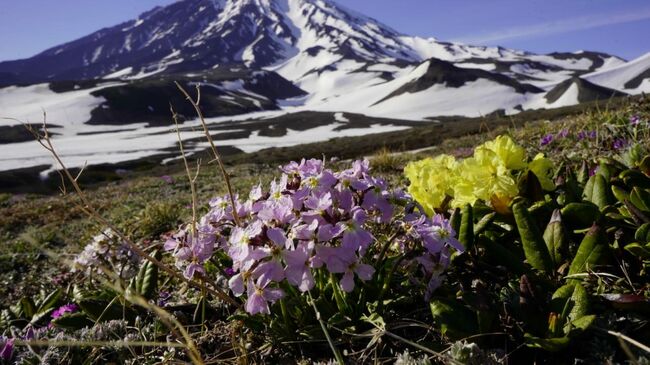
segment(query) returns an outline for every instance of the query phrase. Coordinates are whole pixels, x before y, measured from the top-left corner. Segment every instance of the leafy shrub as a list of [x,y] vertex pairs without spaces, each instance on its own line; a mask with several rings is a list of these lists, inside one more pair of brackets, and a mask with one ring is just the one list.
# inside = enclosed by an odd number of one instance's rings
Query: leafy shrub
[[[447,202],[457,200],[463,184],[470,181],[474,195],[462,209],[457,208],[452,219],[460,234],[460,241],[469,249],[462,259],[462,265],[484,268],[492,279],[488,282],[478,279],[475,273],[459,273],[459,282],[477,280],[460,297],[451,292],[433,299],[431,306],[434,319],[441,331],[451,338],[461,338],[475,333],[506,331],[522,339],[527,345],[553,352],[566,348],[573,339],[588,329],[599,318],[594,310],[603,306],[631,312],[649,310],[647,279],[650,255],[650,156],[602,160],[597,169],[590,172],[584,165],[577,171],[565,165],[552,176],[545,167],[543,174],[515,173],[510,171],[526,171],[523,149],[500,137],[477,148],[477,152],[491,145],[507,146],[501,149],[488,147],[496,156],[490,161],[497,161],[496,175],[479,180],[466,179],[467,174],[462,169],[475,163],[459,163],[446,156],[409,165],[406,172],[414,185],[410,190],[432,208],[440,209]],[[494,195],[482,195],[474,193],[482,188],[481,181],[498,188],[502,180],[511,190],[504,189],[508,204],[495,204]],[[436,176],[426,171],[441,171],[441,164],[454,185],[438,187],[431,185]],[[510,328],[504,317],[519,324],[516,329]],[[602,280],[604,275],[621,280]],[[620,305],[624,300],[636,305]],[[431,192],[438,195],[432,199]]]

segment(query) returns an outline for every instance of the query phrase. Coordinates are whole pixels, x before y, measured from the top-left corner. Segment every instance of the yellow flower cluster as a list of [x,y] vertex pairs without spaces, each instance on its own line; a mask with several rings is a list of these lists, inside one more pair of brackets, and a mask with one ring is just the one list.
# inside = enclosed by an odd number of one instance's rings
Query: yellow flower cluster
[[475,149],[473,157],[462,160],[456,160],[453,156],[443,155],[410,163],[405,169],[405,175],[410,181],[409,193],[422,205],[429,214],[433,214],[436,209],[442,208],[448,204],[451,208],[461,207],[467,204],[474,204],[478,199],[490,204],[495,210],[502,212],[507,211],[512,199],[518,195],[519,191],[516,179],[519,173],[529,171],[533,172],[540,182],[543,189],[550,191],[555,189],[552,179],[553,164],[541,154],[537,155],[532,161],[528,162],[525,149],[519,146],[509,136],[499,136],[495,140],[487,142]]

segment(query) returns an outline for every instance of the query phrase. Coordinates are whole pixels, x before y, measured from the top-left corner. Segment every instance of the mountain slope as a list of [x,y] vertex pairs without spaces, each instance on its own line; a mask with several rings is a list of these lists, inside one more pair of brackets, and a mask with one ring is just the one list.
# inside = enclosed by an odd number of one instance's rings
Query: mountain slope
[[597,85],[590,82],[579,77],[574,77],[560,83],[546,94],[545,98],[548,103],[552,105],[564,106],[593,101],[598,100],[606,100],[615,97],[624,96],[625,94],[616,90]]
[[650,52],[641,57],[619,66],[601,71],[588,74],[583,77],[593,83],[607,87],[624,91],[633,94],[646,93],[650,92]]

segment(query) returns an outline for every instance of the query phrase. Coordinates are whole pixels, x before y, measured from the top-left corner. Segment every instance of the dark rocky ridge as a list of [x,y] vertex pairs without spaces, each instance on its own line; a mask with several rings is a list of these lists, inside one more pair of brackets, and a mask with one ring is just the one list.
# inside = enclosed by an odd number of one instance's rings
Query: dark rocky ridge
[[635,89],[639,87],[645,79],[650,79],[650,68],[649,68],[643,72],[627,82],[624,86],[627,89]]
[[[191,76],[183,75],[171,75],[148,79],[127,81],[126,85],[113,86],[95,91],[91,94],[107,100],[91,112],[91,119],[86,123],[98,125],[102,124],[119,125],[138,123],[146,123],[150,125],[171,125],[172,121],[169,107],[170,102],[182,118],[186,117],[194,118],[195,111],[179,91],[174,82],[177,81],[192,94],[196,94],[196,86],[199,85],[201,92],[201,108],[207,118],[243,114],[254,111],[279,109],[276,100],[304,96],[305,92],[275,73],[266,71],[251,71],[237,68],[235,71],[219,69]],[[227,82],[241,84],[242,90],[230,90],[222,85]],[[56,83],[55,88],[61,90],[61,83]]]
[[545,98],[549,103],[553,103],[560,99],[574,83],[578,88],[578,101],[582,103],[599,100],[606,100],[615,97],[623,96],[627,94],[618,91],[594,84],[579,77],[574,77],[564,81],[553,88],[545,96]]
[[424,75],[402,86],[378,102],[378,104],[391,98],[407,93],[415,93],[426,90],[437,84],[443,84],[448,87],[457,88],[464,86],[466,83],[475,81],[481,79],[485,79],[507,86],[511,87],[519,93],[540,93],[544,90],[529,84],[521,83],[504,75],[493,73],[478,69],[464,68],[456,67],[452,63],[436,59],[431,59],[425,62],[429,63],[428,69]]
[[[30,141],[34,140],[34,136],[27,130],[26,126],[20,125],[13,125],[11,126],[0,126],[0,144],[4,144],[24,142]],[[48,124],[48,128],[49,134],[53,136],[57,135],[56,130],[61,127],[58,125],[52,124]],[[29,124],[30,127],[43,134],[42,125],[38,124]]]
[[604,59],[610,56],[609,55],[601,52],[584,51],[579,53],[555,52],[548,54],[550,56],[557,59],[562,60],[568,60],[573,59],[578,60],[584,58],[591,60],[592,64],[588,70],[582,71],[577,72],[581,74],[593,72],[595,71],[604,65]]

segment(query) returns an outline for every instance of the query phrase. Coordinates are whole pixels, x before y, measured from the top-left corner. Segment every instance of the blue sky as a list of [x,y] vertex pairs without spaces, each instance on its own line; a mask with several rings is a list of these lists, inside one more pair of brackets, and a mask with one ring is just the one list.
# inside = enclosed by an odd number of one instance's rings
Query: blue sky
[[[425,36],[434,36],[442,40],[453,40],[482,45],[498,45],[542,53],[556,51],[594,50],[607,52],[631,59],[650,51],[650,1],[645,0],[409,0],[337,0],[341,4],[377,19],[406,34]],[[14,59],[28,57],[52,46],[75,39],[99,29],[131,19],[157,5],[169,4],[175,0],[4,0],[0,14],[0,60]]]

